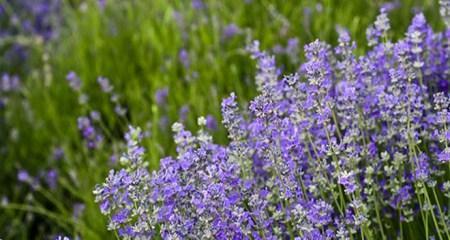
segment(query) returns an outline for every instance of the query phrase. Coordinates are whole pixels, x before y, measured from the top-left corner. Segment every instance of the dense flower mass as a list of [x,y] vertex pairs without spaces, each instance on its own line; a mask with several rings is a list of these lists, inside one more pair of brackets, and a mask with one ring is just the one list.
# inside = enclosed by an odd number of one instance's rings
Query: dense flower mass
[[41,43],[55,38],[58,34],[60,21],[61,0],[5,0],[0,2],[0,39],[2,43],[0,50],[8,61],[8,64],[15,64],[19,65],[24,63],[29,55],[27,47],[35,43]]
[[60,9],[60,0],[37,0],[33,1],[19,0],[5,0],[0,3],[0,7],[1,17],[4,18],[2,22],[6,23],[7,27],[3,28],[1,31],[2,36],[22,34],[34,35],[39,36],[46,40],[51,38],[57,34],[56,29],[54,29],[55,25],[58,21],[57,14]]
[[110,217],[109,227],[125,239],[161,237],[167,239],[383,239],[404,238],[406,229],[419,228],[420,238],[449,239],[450,199],[450,138],[449,123],[450,25],[445,31],[435,33],[426,22],[423,14],[417,14],[403,39],[393,42],[386,37],[390,27],[386,10],[382,10],[375,23],[367,32],[369,44],[373,48],[361,57],[354,54],[355,44],[345,30],[339,29],[338,46],[334,47],[318,40],[305,46],[306,61],[300,66],[298,73],[281,77],[274,58],[267,53],[260,51],[258,41],[247,48],[258,64],[256,82],[259,94],[250,104],[248,111],[240,111],[234,94],[222,101],[223,124],[228,130],[230,142],[226,147],[214,144],[210,135],[204,130],[207,120],[200,117],[198,134],[190,133],[179,122],[173,125],[178,156],[161,159],[160,170],[150,173],[143,159],[144,150],[139,144],[140,130],[132,128],[127,136],[128,150],[121,160],[126,167],[118,171],[111,170],[106,182],[94,190],[102,212]]

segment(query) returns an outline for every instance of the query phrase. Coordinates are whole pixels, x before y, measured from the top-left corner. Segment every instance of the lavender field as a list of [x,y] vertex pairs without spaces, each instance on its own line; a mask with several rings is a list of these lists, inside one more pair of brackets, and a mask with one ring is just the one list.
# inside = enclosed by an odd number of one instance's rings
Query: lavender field
[[370,240],[419,239],[450,240],[450,0],[444,0],[314,0],[310,1],[232,0],[0,0],[0,189],[0,239],[227,239],[240,240],[291,239],[300,240],[365,239]]

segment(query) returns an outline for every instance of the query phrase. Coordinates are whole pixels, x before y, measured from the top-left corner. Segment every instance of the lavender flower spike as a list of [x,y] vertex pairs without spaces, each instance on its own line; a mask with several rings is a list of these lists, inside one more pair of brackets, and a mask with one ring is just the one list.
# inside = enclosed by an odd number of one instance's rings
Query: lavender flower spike
[[75,72],[72,71],[67,74],[66,79],[69,83],[69,86],[74,90],[78,92],[80,91],[81,85],[81,81],[78,76],[77,76]]

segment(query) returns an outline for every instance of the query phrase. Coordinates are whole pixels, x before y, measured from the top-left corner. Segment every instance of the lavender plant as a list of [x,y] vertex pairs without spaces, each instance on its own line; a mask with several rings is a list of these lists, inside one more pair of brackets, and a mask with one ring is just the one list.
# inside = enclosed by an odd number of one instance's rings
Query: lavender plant
[[13,68],[22,67],[30,57],[30,47],[42,47],[42,43],[54,39],[58,34],[60,22],[61,0],[37,0],[33,1],[19,0],[5,0],[0,2],[0,51],[4,57],[4,65]]
[[[106,182],[96,187],[94,192],[102,213],[110,217],[108,229],[116,231],[119,237],[126,239],[145,239],[159,236],[165,239],[407,239],[415,238],[434,239],[450,239],[450,233],[450,130],[449,97],[450,25],[442,32],[433,32],[421,12],[415,16],[404,38],[394,42],[388,38],[389,22],[386,11],[382,10],[376,22],[367,32],[369,44],[373,48],[361,57],[352,53],[356,45],[344,29],[339,30],[338,46],[334,47],[318,40],[305,46],[306,59],[297,73],[281,77],[273,57],[259,49],[258,41],[247,48],[257,63],[256,85],[260,94],[250,102],[249,111],[240,111],[234,94],[222,101],[222,122],[228,131],[230,143],[225,146],[214,144],[210,135],[205,130],[206,118],[198,118],[199,132],[195,135],[178,123],[172,125],[178,156],[161,159],[160,170],[149,172],[139,142],[141,131],[132,127],[127,135],[128,150],[121,160],[125,167],[118,171],[111,170]],[[448,4],[443,0],[442,13],[449,13]]]

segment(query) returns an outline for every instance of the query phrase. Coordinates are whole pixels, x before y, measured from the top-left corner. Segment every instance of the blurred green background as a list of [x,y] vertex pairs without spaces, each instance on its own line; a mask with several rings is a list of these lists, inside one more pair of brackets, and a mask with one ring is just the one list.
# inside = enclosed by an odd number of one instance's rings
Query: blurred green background
[[[298,1],[240,0],[214,1],[132,0],[76,1],[61,1],[53,21],[58,36],[46,41],[25,32],[0,40],[0,50],[4,53],[0,62],[0,72],[20,76],[21,87],[17,91],[0,93],[8,101],[0,109],[0,239],[45,239],[60,234],[87,239],[110,239],[114,236],[106,230],[106,222],[94,201],[92,191],[95,185],[102,182],[110,169],[119,167],[114,160],[118,158],[123,147],[122,137],[129,124],[139,126],[146,131],[145,146],[150,167],[156,169],[160,158],[175,153],[170,128],[172,122],[181,121],[194,131],[197,117],[210,115],[218,121],[219,129],[210,129],[217,143],[226,143],[226,132],[220,126],[220,103],[222,98],[232,92],[236,93],[243,107],[256,93],[253,80],[255,65],[246,52],[244,47],[252,40],[259,40],[263,49],[275,55],[279,66],[287,73],[297,71],[303,57],[303,45],[319,38],[334,45],[337,41],[336,27],[346,27],[357,44],[357,54],[367,50],[365,30],[375,19],[381,6],[392,8],[389,14],[392,27],[391,34],[394,39],[402,36],[415,12],[423,11],[430,25],[437,30],[444,28],[439,15],[437,0],[422,1],[418,0],[390,1],[358,0],[349,1],[331,0]],[[77,118],[90,115],[95,110],[100,116],[99,120],[92,120],[96,130],[104,139],[97,149],[88,149],[77,125]],[[5,53],[15,42],[27,47],[27,60],[16,64]],[[73,70],[82,81],[79,93],[70,88],[66,75]],[[113,88],[114,95],[102,92],[97,80],[100,76],[108,78]],[[18,182],[18,173],[26,169],[34,183]],[[155,94],[162,89],[168,89],[167,100],[158,104]],[[56,186],[47,183],[50,171],[56,172]],[[114,110],[117,106],[127,110],[122,116]],[[10,18],[6,10],[3,17]],[[0,4],[11,2],[2,0]]]

